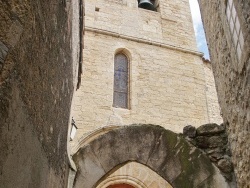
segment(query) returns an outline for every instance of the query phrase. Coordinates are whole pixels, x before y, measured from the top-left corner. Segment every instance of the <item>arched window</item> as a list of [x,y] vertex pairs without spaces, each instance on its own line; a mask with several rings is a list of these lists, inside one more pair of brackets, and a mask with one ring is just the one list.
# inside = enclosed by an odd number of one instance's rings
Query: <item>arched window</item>
[[127,56],[121,53],[119,53],[115,55],[114,68],[114,88],[113,101],[113,105],[114,107],[123,108],[128,108],[128,104],[129,84],[129,79],[128,81],[129,75],[129,65]]

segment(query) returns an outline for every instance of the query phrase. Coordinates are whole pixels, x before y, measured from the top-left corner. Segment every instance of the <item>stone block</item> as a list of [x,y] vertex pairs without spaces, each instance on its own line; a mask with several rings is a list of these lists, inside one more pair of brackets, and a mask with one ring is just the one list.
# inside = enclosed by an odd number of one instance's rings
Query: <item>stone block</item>
[[222,126],[215,124],[207,124],[203,125],[197,128],[197,135],[199,136],[206,135],[210,135],[219,134],[225,132],[225,128]]
[[[77,165],[77,170],[78,172],[76,177],[78,181],[77,180],[74,186],[76,188],[81,188],[84,183],[84,188],[92,188],[99,179],[106,174],[106,173],[101,164],[99,160],[95,155],[89,146],[87,146],[86,150],[83,151],[74,156],[74,158],[73,158]],[[80,173],[80,177],[79,175]]]
[[200,148],[206,149],[207,148],[213,148],[222,147],[226,145],[227,143],[227,139],[226,137],[216,136],[210,136],[212,137],[206,136],[197,136],[195,139],[197,146]]
[[229,173],[233,171],[233,167],[231,161],[228,159],[222,159],[218,161],[218,166],[221,171],[227,173]]
[[184,136],[188,136],[190,138],[194,138],[196,135],[196,128],[190,125],[187,126],[183,128],[183,132]]

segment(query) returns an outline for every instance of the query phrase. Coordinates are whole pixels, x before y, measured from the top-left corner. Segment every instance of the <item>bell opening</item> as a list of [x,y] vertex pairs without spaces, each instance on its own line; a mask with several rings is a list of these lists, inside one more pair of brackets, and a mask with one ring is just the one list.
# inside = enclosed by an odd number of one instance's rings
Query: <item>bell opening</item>
[[149,0],[139,0],[138,3],[138,7],[141,8],[148,10],[156,11],[156,9],[153,3]]

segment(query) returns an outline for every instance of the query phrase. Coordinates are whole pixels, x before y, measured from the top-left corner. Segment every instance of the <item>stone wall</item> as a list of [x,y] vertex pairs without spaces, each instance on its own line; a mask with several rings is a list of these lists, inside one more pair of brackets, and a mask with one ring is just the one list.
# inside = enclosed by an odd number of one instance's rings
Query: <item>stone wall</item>
[[229,23],[226,16],[226,5],[227,1],[222,0],[214,1],[199,0],[203,20],[208,43],[218,93],[219,101],[223,117],[229,137],[229,141],[233,156],[233,163],[235,167],[235,171],[239,187],[250,187],[249,183],[250,181],[250,160],[249,162],[250,154],[250,134],[249,136],[250,128],[250,107],[249,103],[250,99],[250,20],[250,15],[249,11],[250,7],[249,1],[245,0],[233,1],[242,31],[244,43],[242,53],[238,59],[230,30]]
[[203,65],[205,78],[206,86],[205,85],[206,91],[206,101],[207,105],[208,117],[210,123],[215,123],[220,124],[223,122],[221,114],[220,107],[218,101],[217,93],[215,85],[214,74],[213,76],[212,66],[210,61],[203,58]]
[[216,165],[227,180],[229,182],[230,182],[233,187],[236,187],[235,182],[236,184],[235,179],[233,171],[233,168],[231,160],[231,152],[229,148],[228,139],[228,137],[225,131],[225,127],[223,124],[219,125],[215,124],[206,124],[196,128],[190,125],[185,127],[184,126],[183,133],[184,135],[188,141],[189,141],[195,146],[202,150],[209,157],[210,161]]
[[[72,45],[77,45],[80,41],[76,37],[71,44],[72,36],[72,17],[78,10],[78,1],[46,1],[36,0],[38,1],[27,0],[23,1],[17,0],[0,0],[0,115],[0,187],[7,188],[20,187],[56,187],[61,188],[66,187],[67,183],[68,166],[67,149],[67,134],[71,101],[74,85],[73,78],[76,71],[73,71],[73,66],[77,68],[79,60],[77,57],[79,53],[79,47],[72,52]],[[77,60],[74,66],[72,60],[74,55]],[[79,28],[79,19],[77,19],[78,26]]]
[[[103,126],[118,125],[124,125],[134,123],[156,123],[177,132],[181,132],[183,127],[187,124],[193,124],[197,126],[204,123],[209,122],[207,111],[205,84],[205,80],[201,58],[198,56],[164,48],[131,41],[114,37],[90,32],[86,32],[85,37],[84,62],[84,70],[82,78],[82,86],[76,93],[74,101],[73,115],[78,127],[78,135],[82,137],[82,134],[96,129]],[[113,78],[114,72],[113,68],[114,62],[114,55],[117,49],[126,49],[130,59],[130,109],[125,109],[112,107],[113,101]]]
[[160,7],[158,12],[151,11],[143,9],[138,9],[138,4],[137,0],[125,0],[118,2],[115,0],[99,0],[93,1],[89,0],[85,0],[85,23],[86,29],[94,28],[99,30],[108,31],[122,35],[128,36],[131,38],[146,39],[160,43],[165,43],[192,50],[197,50],[196,42],[192,23],[192,19],[189,6],[189,0],[181,0],[169,1],[159,0],[159,5]]
[[[210,69],[207,69],[201,58],[202,54],[196,51],[196,45],[189,7],[188,1],[167,1],[160,1],[160,8],[159,12],[155,12],[143,9],[138,9],[136,1],[131,0],[119,2],[110,0],[109,2],[101,0],[95,1],[85,1],[86,5],[84,47],[84,60],[82,85],[81,89],[76,92],[72,113],[78,127],[76,142],[85,134],[104,126],[121,125],[125,125],[135,123],[149,123],[158,124],[176,132],[181,132],[184,126],[190,123],[196,126],[210,122],[210,118],[217,123],[221,123],[218,106],[212,104],[208,106],[207,95],[211,98],[210,102],[217,97],[215,92],[206,91],[206,86],[214,87],[211,81],[213,77]],[[130,84],[129,103],[129,109],[113,108],[113,91],[114,57],[117,52],[123,52],[129,57],[129,80]],[[172,19],[172,24],[167,23]]]
[[[207,188],[236,188],[227,183],[217,167],[213,165],[207,156],[200,150],[185,140],[183,137],[161,127],[156,125],[130,125],[128,126],[122,126],[105,133],[94,139],[86,145],[83,144],[73,157],[77,167],[76,177],[74,183],[74,188],[82,188],[82,184],[86,188],[90,188],[105,184],[105,181],[109,181],[113,174],[120,169],[125,171],[121,172],[125,177],[115,177],[110,181],[120,179],[119,183],[125,183],[129,181],[128,175],[135,179],[134,183],[139,182],[145,185],[151,185],[150,188],[156,188],[159,186],[150,178],[146,178],[147,175],[151,174],[151,169],[165,180],[160,188],[168,188],[169,184],[173,187],[180,188],[178,187],[192,188],[196,187]],[[126,172],[129,162],[141,163],[146,168],[142,168],[135,165],[130,167],[135,167],[132,172]],[[140,176],[136,170],[141,170],[144,176]],[[145,188],[145,187],[136,186],[136,187]],[[158,183],[162,182],[161,179]]]

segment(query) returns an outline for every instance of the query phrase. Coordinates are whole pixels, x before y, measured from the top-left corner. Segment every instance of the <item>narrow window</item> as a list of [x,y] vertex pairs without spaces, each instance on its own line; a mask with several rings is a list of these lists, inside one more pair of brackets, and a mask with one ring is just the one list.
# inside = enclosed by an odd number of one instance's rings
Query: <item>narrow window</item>
[[227,6],[226,11],[227,19],[228,21],[231,34],[231,35],[234,45],[237,55],[237,56],[240,61],[242,52],[243,49],[244,41],[242,32],[239,21],[236,10],[234,5],[233,0],[228,0],[227,2]]
[[114,70],[114,88],[113,101],[113,105],[114,107],[123,108],[128,108],[128,94],[129,89],[128,84],[129,80],[128,79],[129,75],[128,66],[128,59],[124,54],[120,53],[119,53],[115,55]]

